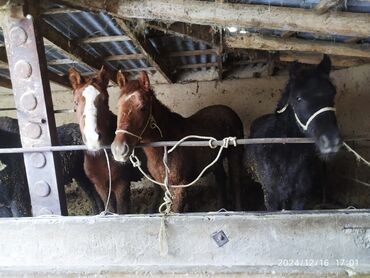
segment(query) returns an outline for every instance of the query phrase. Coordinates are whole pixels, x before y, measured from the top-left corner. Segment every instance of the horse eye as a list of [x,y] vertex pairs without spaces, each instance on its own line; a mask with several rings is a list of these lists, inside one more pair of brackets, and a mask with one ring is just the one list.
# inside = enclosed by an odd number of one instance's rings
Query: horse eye
[[147,111],[147,106],[142,106],[140,109],[140,111],[144,112]]
[[297,97],[296,99],[299,103],[302,99],[301,97]]

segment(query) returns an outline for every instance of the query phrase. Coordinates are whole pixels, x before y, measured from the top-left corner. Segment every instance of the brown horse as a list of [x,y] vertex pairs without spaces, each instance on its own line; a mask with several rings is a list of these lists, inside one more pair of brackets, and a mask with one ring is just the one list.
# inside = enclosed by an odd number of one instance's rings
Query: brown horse
[[[106,158],[102,147],[112,144],[116,128],[117,117],[109,109],[108,101],[109,97],[107,90],[107,86],[109,81],[109,76],[106,70],[102,67],[95,78],[89,78],[85,79],[73,68],[69,70],[69,77],[73,90],[76,112],[79,125],[83,140],[88,149],[85,153],[84,165],[84,169],[87,176],[95,186],[104,203],[108,201],[109,177]],[[129,164],[116,163],[109,151],[109,158],[112,182],[113,204],[111,204],[110,209],[120,214],[129,213],[130,203],[130,181],[136,181],[140,179],[138,171]]]
[[[118,103],[118,116],[116,136],[112,145],[112,152],[116,160],[124,162],[128,160],[136,144],[164,140],[178,140],[188,135],[193,134],[205,136],[212,136],[218,139],[231,136],[239,138],[243,138],[243,125],[237,114],[231,109],[222,105],[217,105],[204,108],[187,119],[176,113],[172,112],[157,99],[150,87],[149,79],[146,73],[142,72],[138,80],[128,81],[122,73],[118,71],[117,80],[121,90],[121,94]],[[168,164],[170,172],[168,181],[170,185],[186,184],[192,181],[217,154],[217,150],[201,147],[183,148],[179,147],[168,156]],[[230,181],[232,187],[235,209],[241,210],[240,193],[240,171],[242,164],[243,149],[239,147],[233,147],[225,150],[220,160],[211,169],[215,175],[218,185],[218,198],[219,206],[224,206],[226,197],[226,176],[222,161],[226,156],[228,160]],[[149,172],[156,181],[163,182],[165,175],[165,169],[162,161],[164,152],[162,148],[145,147],[144,151],[147,157],[147,164]],[[185,188],[171,188],[173,197],[172,210],[176,212],[183,210],[185,193]]]

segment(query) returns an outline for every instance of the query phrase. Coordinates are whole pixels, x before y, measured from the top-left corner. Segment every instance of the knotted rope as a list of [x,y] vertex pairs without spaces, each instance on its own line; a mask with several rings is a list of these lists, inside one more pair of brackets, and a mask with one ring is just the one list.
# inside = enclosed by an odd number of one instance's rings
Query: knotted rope
[[159,241],[160,255],[165,257],[168,253],[168,248],[166,224],[166,217],[171,213],[172,199],[172,195],[169,187],[176,188],[182,188],[189,187],[196,183],[202,177],[204,173],[218,161],[221,156],[223,149],[228,148],[231,142],[235,147],[237,146],[236,137],[227,137],[223,139],[223,143],[219,150],[217,155],[215,159],[205,167],[203,169],[197,177],[191,182],[187,184],[183,185],[169,185],[169,178],[170,170],[168,166],[168,154],[172,152],[182,143],[187,140],[191,138],[207,140],[211,149],[218,148],[213,143],[217,141],[217,138],[206,136],[190,135],[183,138],[176,143],[171,149],[167,151],[167,147],[164,147],[163,162],[165,172],[164,181],[163,183],[157,181],[151,178],[141,167],[141,163],[137,156],[133,152],[130,156],[130,160],[133,166],[134,167],[139,169],[143,176],[155,184],[160,185],[164,190],[164,201],[159,207],[159,212],[162,216],[161,217],[161,224],[159,234]]

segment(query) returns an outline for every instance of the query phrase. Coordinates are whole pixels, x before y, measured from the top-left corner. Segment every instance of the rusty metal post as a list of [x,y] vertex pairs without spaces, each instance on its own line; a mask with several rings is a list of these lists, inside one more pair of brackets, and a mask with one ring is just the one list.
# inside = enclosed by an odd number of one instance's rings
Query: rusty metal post
[[[50,146],[56,143],[56,131],[51,94],[47,71],[45,52],[42,38],[35,28],[33,17],[29,15],[24,16],[23,3],[19,4],[20,1],[10,1],[6,10],[3,23],[4,36],[14,97],[16,106],[22,144],[23,147],[44,146]],[[32,206],[32,212],[34,216],[49,214],[63,215],[67,214],[63,184],[58,183],[58,164],[52,152],[36,152],[34,153],[25,153],[24,158]]]

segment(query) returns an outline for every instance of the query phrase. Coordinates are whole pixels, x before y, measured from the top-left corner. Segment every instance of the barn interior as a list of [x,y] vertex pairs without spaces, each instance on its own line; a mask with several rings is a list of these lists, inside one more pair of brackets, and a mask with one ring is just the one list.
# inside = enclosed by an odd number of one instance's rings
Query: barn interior
[[[103,64],[111,76],[108,92],[110,109],[116,114],[119,90],[115,79],[116,73],[119,69],[131,79],[135,79],[141,71],[146,71],[157,97],[173,111],[187,117],[204,107],[215,104],[224,104],[235,110],[242,120],[246,139],[252,121],[265,114],[273,113],[289,78],[289,68],[296,62],[313,65],[320,63],[324,53],[330,56],[332,63],[331,79],[337,90],[335,102],[337,119],[341,134],[348,145],[365,158],[370,158],[370,31],[370,0],[308,0],[302,1],[274,0],[218,0],[186,1],[154,0],[149,1],[43,0],[39,1],[2,1],[3,27],[8,25],[9,11],[21,9],[32,15],[36,32],[44,44],[37,47],[40,58],[41,76],[50,83],[50,96],[46,96],[46,111],[54,112],[56,126],[77,122],[74,109],[72,90],[68,77],[68,70],[73,67],[86,77],[94,76]],[[370,167],[343,148],[335,157],[324,162],[328,179],[324,186],[317,190],[306,208],[321,214],[317,210],[366,209],[370,208]],[[19,111],[13,88],[17,81],[11,78],[9,68],[15,66],[9,58],[10,49],[2,27],[0,36],[0,117],[19,118]],[[185,212],[206,212],[217,211],[214,176],[207,176],[200,181],[199,185],[189,188],[189,200]],[[69,215],[96,215],[90,199],[75,181],[64,186]],[[153,185],[144,179],[131,185],[133,193],[131,197],[134,214],[148,214],[153,201]],[[263,195],[259,183],[252,183],[245,177],[248,189],[244,197],[244,211],[264,211]],[[369,233],[367,229],[364,237],[369,247]],[[25,125],[19,122],[21,130]]]

